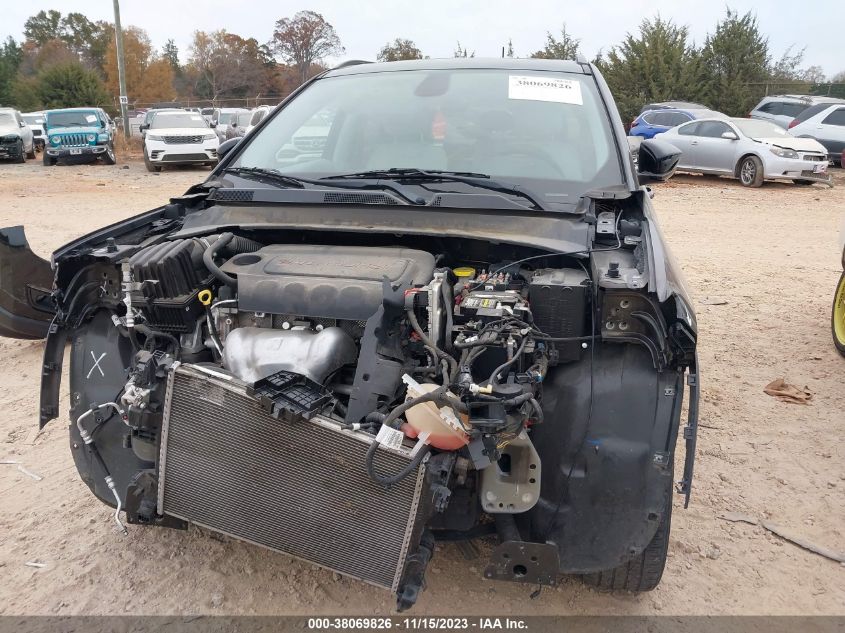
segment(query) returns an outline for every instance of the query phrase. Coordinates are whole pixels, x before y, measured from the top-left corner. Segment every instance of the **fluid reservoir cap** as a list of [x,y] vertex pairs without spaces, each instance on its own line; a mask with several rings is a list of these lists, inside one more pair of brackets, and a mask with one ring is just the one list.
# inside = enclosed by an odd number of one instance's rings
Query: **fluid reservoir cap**
[[471,267],[459,267],[452,270],[455,276],[459,278],[474,278],[476,274],[476,270]]

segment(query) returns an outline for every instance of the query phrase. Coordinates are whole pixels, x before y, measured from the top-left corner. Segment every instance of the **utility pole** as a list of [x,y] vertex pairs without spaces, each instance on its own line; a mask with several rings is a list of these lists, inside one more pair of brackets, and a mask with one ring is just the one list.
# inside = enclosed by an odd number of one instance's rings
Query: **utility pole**
[[119,0],[113,0],[115,19],[115,31],[120,94],[119,96],[121,115],[123,126],[124,136],[127,141],[130,137],[130,132],[128,118],[128,99],[126,89],[124,54],[122,31],[120,17]]

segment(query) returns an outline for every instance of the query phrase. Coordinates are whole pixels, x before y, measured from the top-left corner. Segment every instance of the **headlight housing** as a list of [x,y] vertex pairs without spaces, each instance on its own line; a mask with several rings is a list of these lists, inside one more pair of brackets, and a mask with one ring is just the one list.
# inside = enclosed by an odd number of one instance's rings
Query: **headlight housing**
[[58,145],[61,141],[61,138],[58,136],[52,136],[50,139],[51,143]]
[[17,135],[13,134],[9,134],[4,136],[0,137],[4,143],[11,143],[16,142],[21,138]]
[[156,134],[147,133],[145,137],[149,140],[156,141],[163,141],[163,136]]
[[777,156],[783,158],[795,159],[800,158],[798,154],[795,150],[784,148],[777,147],[773,147],[769,150]]
[[99,134],[98,137],[98,142],[108,142],[109,138],[109,134]]
[[216,133],[212,132],[210,133],[206,133],[203,137],[204,140],[212,140],[217,138],[217,137]]

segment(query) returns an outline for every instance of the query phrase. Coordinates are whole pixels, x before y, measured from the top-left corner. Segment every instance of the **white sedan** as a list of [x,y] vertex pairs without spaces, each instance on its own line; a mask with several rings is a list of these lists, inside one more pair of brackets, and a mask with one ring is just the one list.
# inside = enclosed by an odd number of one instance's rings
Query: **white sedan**
[[175,110],[157,112],[153,117],[144,139],[144,159],[147,170],[153,172],[160,171],[163,165],[183,165],[198,164],[213,165],[217,163],[219,142],[218,136],[200,114]]
[[813,139],[793,137],[789,132],[771,122],[745,118],[713,119],[696,120],[671,129],[657,137],[675,146],[683,152],[677,168],[680,171],[729,176],[739,179],[743,186],[760,187],[766,179],[789,180],[797,184],[807,185],[819,182],[833,186],[827,173],[828,157],[825,148]]

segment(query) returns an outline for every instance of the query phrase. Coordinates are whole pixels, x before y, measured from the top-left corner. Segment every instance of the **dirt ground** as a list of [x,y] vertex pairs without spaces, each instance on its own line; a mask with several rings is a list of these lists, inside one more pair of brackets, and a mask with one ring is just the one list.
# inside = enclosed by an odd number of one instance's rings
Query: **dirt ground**
[[[698,310],[703,397],[694,493],[688,510],[676,499],[667,569],[659,589],[644,595],[600,595],[571,578],[531,599],[535,587],[484,580],[484,543],[474,560],[453,544],[439,546],[415,614],[845,614],[845,566],[804,550],[756,526],[718,519],[723,512],[739,512],[779,524],[813,542],[845,552],[845,360],[834,351],[829,332],[829,310],[840,267],[837,235],[845,207],[845,172],[838,170],[836,189],[772,184],[751,191],[724,179],[682,176],[655,187],[655,202],[667,239],[684,269]],[[0,465],[0,614],[390,614],[394,603],[389,593],[259,548],[194,529],[185,532],[131,527],[127,538],[114,531],[110,511],[92,496],[75,471],[68,446],[66,411],[38,434],[36,412],[42,343],[0,339],[0,460],[16,460],[43,479],[37,481],[10,464]],[[0,227],[25,223],[32,247],[44,256],[74,236],[154,207],[206,176],[207,170],[180,170],[151,175],[136,161],[127,167],[81,166],[46,168],[34,162],[23,165],[0,164]],[[779,377],[813,392],[810,405],[784,404],[763,393],[763,386]]]

